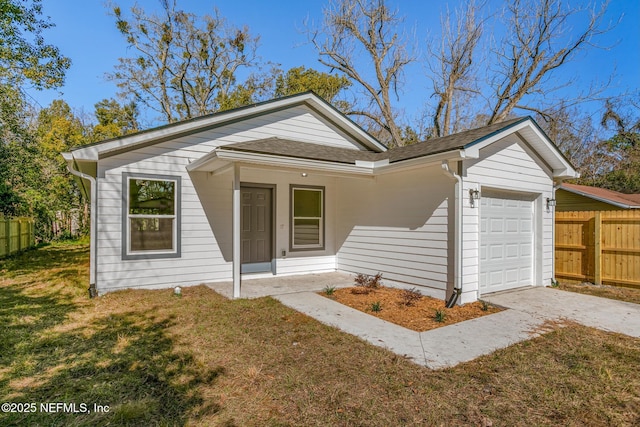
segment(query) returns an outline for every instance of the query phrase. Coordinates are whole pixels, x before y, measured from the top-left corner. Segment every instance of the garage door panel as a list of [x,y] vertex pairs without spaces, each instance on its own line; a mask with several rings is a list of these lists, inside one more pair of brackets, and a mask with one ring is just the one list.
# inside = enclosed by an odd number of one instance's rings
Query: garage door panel
[[502,220],[498,219],[490,219],[490,223],[491,225],[489,231],[492,233],[502,233],[503,231],[504,224]]
[[499,199],[495,198],[491,198],[489,202],[489,205],[496,208],[500,208],[504,207],[504,200]]
[[506,244],[504,245],[505,249],[505,258],[510,259],[518,259],[521,255],[521,245],[520,245],[516,243],[512,243],[510,244]]
[[525,286],[532,284],[533,249],[533,204],[529,195],[491,193],[481,198],[480,209],[480,273],[479,277],[481,292],[485,293]]
[[503,276],[504,272],[502,271],[493,271],[488,273],[490,287],[491,286],[498,286],[502,284],[504,280]]
[[490,245],[489,250],[490,248],[490,255],[489,260],[502,260],[504,257],[503,250],[505,248],[501,245]]
[[508,233],[518,233],[520,229],[520,222],[518,218],[507,218],[505,221],[505,231]]
[[513,285],[519,283],[520,273],[519,269],[515,268],[516,269],[509,269],[505,270],[505,283],[509,285]]

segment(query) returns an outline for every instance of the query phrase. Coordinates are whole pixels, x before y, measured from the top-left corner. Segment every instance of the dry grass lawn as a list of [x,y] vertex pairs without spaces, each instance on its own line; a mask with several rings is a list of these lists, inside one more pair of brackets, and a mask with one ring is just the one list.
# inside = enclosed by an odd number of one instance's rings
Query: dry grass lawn
[[290,426],[490,425],[527,426],[640,425],[640,340],[575,325],[571,325],[451,369],[433,372],[289,309],[272,299],[229,301],[203,286],[184,289],[182,298],[174,296],[170,290],[117,292],[92,300],[87,299],[88,247],[68,244],[43,248],[0,262],[0,395],[2,402],[59,402],[110,405],[109,413],[0,413],[0,425],[111,425]]
[[633,303],[640,304],[640,288],[635,288],[601,285],[596,285],[588,283],[563,282],[559,285],[558,289],[601,297],[625,301]]

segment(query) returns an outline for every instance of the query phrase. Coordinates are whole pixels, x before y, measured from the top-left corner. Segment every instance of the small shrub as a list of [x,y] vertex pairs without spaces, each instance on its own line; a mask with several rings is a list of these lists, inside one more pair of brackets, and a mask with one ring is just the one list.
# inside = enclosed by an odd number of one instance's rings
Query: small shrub
[[374,276],[371,276],[363,274],[358,274],[354,280],[356,284],[356,286],[371,289],[376,289],[380,288],[382,275],[383,274],[379,273]]
[[481,301],[481,310],[484,311],[488,311],[489,307],[489,304],[485,301]]
[[422,298],[422,294],[415,287],[410,289],[403,289],[400,294],[402,305],[408,306],[412,306],[414,303]]
[[434,318],[436,322],[441,323],[445,322],[446,318],[446,313],[444,309],[437,309],[435,312]]
[[555,288],[559,287],[559,281],[555,280],[556,279],[551,279],[551,287]]
[[331,286],[327,285],[323,290],[324,293],[328,296],[332,296],[335,292],[336,289],[335,286]]
[[373,303],[372,302],[370,309],[371,307],[371,311],[376,312],[380,312],[382,309],[381,303],[378,301]]

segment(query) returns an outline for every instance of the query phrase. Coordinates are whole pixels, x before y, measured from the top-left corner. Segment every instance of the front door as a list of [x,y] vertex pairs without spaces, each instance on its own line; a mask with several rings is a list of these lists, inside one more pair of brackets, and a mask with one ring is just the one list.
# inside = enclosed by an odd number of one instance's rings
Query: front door
[[273,219],[272,204],[273,188],[241,186],[241,257],[242,261],[241,268],[241,273],[251,273],[272,271],[273,249]]

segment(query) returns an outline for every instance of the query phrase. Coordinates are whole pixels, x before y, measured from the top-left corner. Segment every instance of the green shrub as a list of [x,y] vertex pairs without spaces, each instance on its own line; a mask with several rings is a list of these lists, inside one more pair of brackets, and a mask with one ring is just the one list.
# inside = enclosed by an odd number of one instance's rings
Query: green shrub
[[334,295],[336,289],[335,286],[331,286],[327,285],[323,290],[323,291],[327,296],[331,296]]

